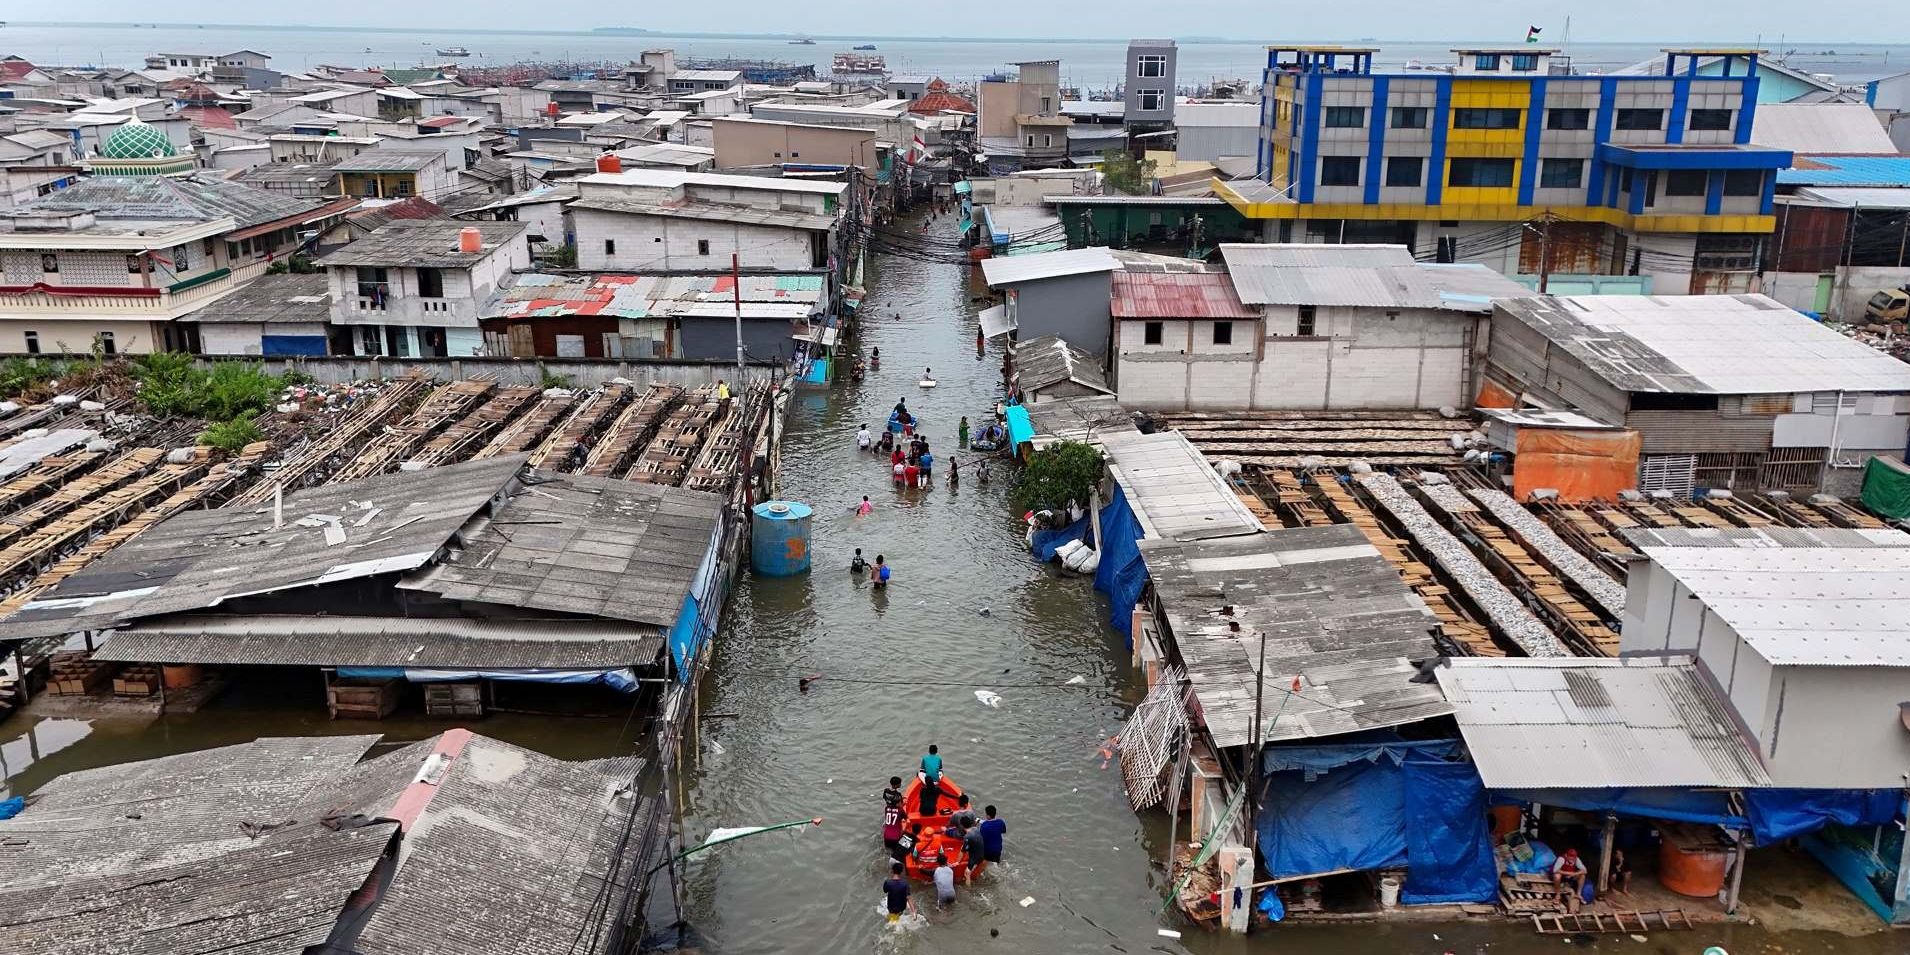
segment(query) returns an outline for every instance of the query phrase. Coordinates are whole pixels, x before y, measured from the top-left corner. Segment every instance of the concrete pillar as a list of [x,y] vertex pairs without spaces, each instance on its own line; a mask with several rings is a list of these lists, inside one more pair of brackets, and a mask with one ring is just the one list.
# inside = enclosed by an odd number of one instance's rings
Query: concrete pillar
[[1220,870],[1220,922],[1232,933],[1243,934],[1248,930],[1253,904],[1254,853],[1251,848],[1244,846],[1228,846],[1221,849],[1215,857]]

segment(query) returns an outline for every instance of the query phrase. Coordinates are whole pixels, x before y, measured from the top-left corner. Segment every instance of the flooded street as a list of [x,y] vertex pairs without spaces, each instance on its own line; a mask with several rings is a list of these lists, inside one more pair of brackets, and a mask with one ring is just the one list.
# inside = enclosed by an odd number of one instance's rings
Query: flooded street
[[[883,365],[863,382],[798,393],[783,455],[783,496],[814,505],[813,572],[797,578],[747,577],[730,607],[704,697],[700,764],[691,775],[683,833],[692,844],[716,827],[770,824],[821,815],[824,828],[766,835],[709,853],[686,866],[687,945],[709,952],[1324,952],[1398,955],[1557,951],[1562,942],[1517,923],[1285,926],[1246,939],[1216,935],[1160,912],[1168,831],[1160,813],[1138,818],[1127,806],[1117,770],[1097,754],[1144,692],[1119,634],[1107,625],[1107,604],[1086,579],[1063,579],[1028,559],[1001,480],[982,487],[967,466],[960,489],[892,490],[885,461],[857,452],[853,433],[864,422],[878,432],[899,397],[922,418],[938,461],[946,461],[962,414],[979,427],[999,394],[1000,347],[975,360],[976,295],[985,291],[966,266],[889,256],[877,261],[862,319],[860,354],[880,348]],[[1009,821],[1004,860],[941,912],[925,884],[915,888],[927,918],[889,927],[879,913],[887,860],[879,840],[880,790],[890,775],[908,776],[930,743],[940,745],[950,776]],[[1716,943],[1735,953],[1899,951],[1894,936],[1781,935],[1740,926],[1653,935],[1645,945],[1623,936],[1562,940],[1576,949],[1693,955]],[[896,574],[886,596],[846,571],[855,547],[887,557]],[[659,881],[652,925],[669,924],[667,888]],[[877,506],[873,516],[857,518],[852,511],[864,493]],[[978,703],[977,689],[1000,693],[999,709]],[[917,387],[924,368],[933,368],[938,388]],[[943,218],[933,231],[953,238],[952,221]],[[1180,941],[1157,935],[1162,927],[1185,931]],[[820,675],[805,694],[797,680]]]

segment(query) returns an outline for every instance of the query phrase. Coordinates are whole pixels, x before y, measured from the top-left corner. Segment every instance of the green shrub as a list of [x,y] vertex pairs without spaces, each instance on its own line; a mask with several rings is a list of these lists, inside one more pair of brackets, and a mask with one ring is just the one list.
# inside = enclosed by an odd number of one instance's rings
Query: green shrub
[[253,418],[245,417],[213,424],[198,436],[197,443],[219,449],[228,453],[237,453],[247,445],[265,439],[265,434]]
[[72,369],[73,362],[64,359],[14,356],[0,362],[0,395],[11,398],[45,382],[64,376]]
[[1017,510],[1061,509],[1072,499],[1085,507],[1090,501],[1090,493],[1102,476],[1103,464],[1099,450],[1086,443],[1063,441],[1031,455],[1013,492],[1012,499]]
[[182,353],[160,352],[140,356],[132,362],[132,374],[139,384],[139,398],[150,413],[163,417],[183,416],[223,421],[259,414],[271,408],[286,385],[285,377],[267,373],[262,364],[217,361],[209,371],[200,367],[192,357]]

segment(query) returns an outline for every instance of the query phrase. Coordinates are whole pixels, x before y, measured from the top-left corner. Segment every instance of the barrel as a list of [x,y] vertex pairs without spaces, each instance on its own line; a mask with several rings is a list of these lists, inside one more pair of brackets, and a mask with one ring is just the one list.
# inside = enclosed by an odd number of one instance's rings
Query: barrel
[[1672,838],[1665,838],[1661,844],[1659,863],[1659,881],[1667,889],[1680,895],[1696,898],[1716,897],[1724,887],[1731,852],[1729,848],[1713,844],[1683,844]]
[[752,507],[752,566],[755,572],[767,576],[791,576],[807,572],[811,563],[809,548],[812,510],[808,505],[792,501],[769,501]]

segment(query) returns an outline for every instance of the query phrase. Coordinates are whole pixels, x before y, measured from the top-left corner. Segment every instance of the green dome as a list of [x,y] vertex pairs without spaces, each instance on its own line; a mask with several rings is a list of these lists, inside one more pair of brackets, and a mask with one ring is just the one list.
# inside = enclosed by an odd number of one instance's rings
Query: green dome
[[101,151],[101,157],[111,159],[150,159],[177,156],[176,150],[163,131],[135,119],[123,125],[107,139]]

